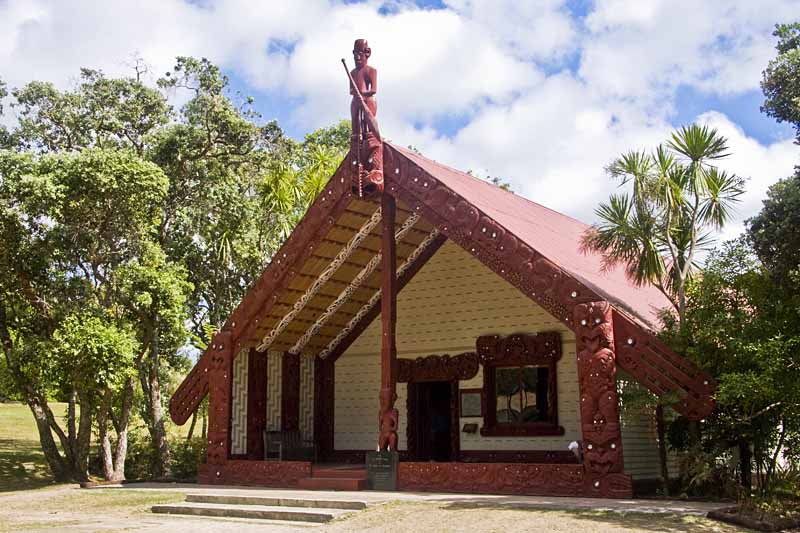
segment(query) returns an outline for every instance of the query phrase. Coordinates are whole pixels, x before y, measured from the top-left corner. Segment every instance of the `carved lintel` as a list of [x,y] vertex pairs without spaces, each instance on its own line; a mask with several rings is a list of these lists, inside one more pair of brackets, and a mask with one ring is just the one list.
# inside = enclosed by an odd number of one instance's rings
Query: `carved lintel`
[[474,352],[467,352],[454,356],[446,355],[431,355],[414,359],[397,359],[398,373],[397,382],[402,383],[432,381],[450,381],[467,380],[473,378],[479,370],[478,355]]

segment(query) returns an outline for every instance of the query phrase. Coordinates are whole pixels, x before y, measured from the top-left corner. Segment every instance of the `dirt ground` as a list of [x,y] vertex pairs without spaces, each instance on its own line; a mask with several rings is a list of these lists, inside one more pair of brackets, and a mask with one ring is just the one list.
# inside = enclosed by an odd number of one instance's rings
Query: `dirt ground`
[[[496,532],[519,531],[610,532],[693,532],[707,533],[745,531],[696,516],[682,516],[666,514],[514,509],[490,503],[458,502],[390,502],[348,515],[325,525],[301,525],[284,522],[270,522],[268,530],[276,532],[292,531],[348,532],[353,531],[376,532],[418,531],[433,532]],[[141,491],[118,489],[82,490],[70,484],[48,488],[0,493],[0,531],[140,531],[173,533],[187,531],[194,533],[240,531],[265,531],[265,523],[239,519],[212,519],[152,514],[149,510],[152,504],[182,501],[186,492],[166,491]]]

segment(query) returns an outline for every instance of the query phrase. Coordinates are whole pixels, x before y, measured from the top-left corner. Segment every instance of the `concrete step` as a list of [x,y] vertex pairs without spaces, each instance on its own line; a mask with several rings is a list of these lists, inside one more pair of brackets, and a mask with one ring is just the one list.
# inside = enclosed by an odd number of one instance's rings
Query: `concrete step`
[[367,472],[365,468],[353,467],[312,467],[312,477],[333,478],[363,479],[367,479]]
[[195,503],[209,503],[235,505],[256,505],[274,507],[310,508],[327,509],[350,510],[362,510],[366,508],[366,503],[362,501],[344,500],[328,500],[285,498],[279,498],[263,496],[222,495],[206,494],[188,494],[186,497],[186,502]]
[[348,512],[344,510],[332,509],[323,510],[307,508],[255,505],[246,505],[186,502],[178,504],[166,504],[154,505],[151,509],[153,513],[232,518],[242,518],[266,520],[275,520],[314,523],[323,523]]
[[298,480],[298,487],[307,490],[327,490],[356,491],[367,489],[367,479],[363,478],[319,477],[311,477]]

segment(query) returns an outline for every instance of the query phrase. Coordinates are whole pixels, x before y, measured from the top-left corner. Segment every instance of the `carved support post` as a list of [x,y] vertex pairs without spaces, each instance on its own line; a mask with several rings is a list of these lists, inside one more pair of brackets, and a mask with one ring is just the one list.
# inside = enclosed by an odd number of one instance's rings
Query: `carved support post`
[[591,495],[609,497],[625,497],[633,495],[630,477],[623,473],[623,456],[618,399],[616,387],[616,364],[611,305],[604,301],[576,305],[575,310],[578,373],[579,379],[581,414],[586,490]]
[[218,466],[223,466],[229,458],[230,444],[230,435],[232,371],[234,349],[231,332],[223,330],[214,336],[210,349],[210,360],[207,370],[209,386],[209,417],[207,461],[211,471],[209,481],[213,483],[219,476],[219,471],[213,467]]
[[395,224],[396,206],[394,197],[385,193],[381,196],[382,210],[382,261],[381,314],[382,336],[381,359],[381,380],[378,451],[389,450],[396,451],[398,438],[397,433],[399,415],[394,406],[397,397],[396,392],[397,371],[395,334],[396,326],[396,298],[397,290]]
[[299,429],[300,356],[291,354],[287,352],[283,354],[282,364],[281,409],[281,426],[283,431],[293,431]]
[[263,431],[266,427],[267,378],[267,367],[268,357],[267,352],[259,352],[254,348],[249,351],[248,364],[247,415],[247,457],[252,460],[260,460],[264,458],[263,441]]

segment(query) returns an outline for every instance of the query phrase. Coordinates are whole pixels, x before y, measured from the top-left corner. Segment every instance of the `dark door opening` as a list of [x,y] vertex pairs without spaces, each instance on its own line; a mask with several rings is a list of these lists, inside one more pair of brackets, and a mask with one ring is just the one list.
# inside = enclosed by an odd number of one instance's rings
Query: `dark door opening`
[[409,394],[416,394],[415,402],[416,410],[413,417],[414,431],[415,442],[414,448],[417,461],[440,461],[445,462],[451,460],[451,400],[452,388],[450,382],[421,382],[409,387]]

